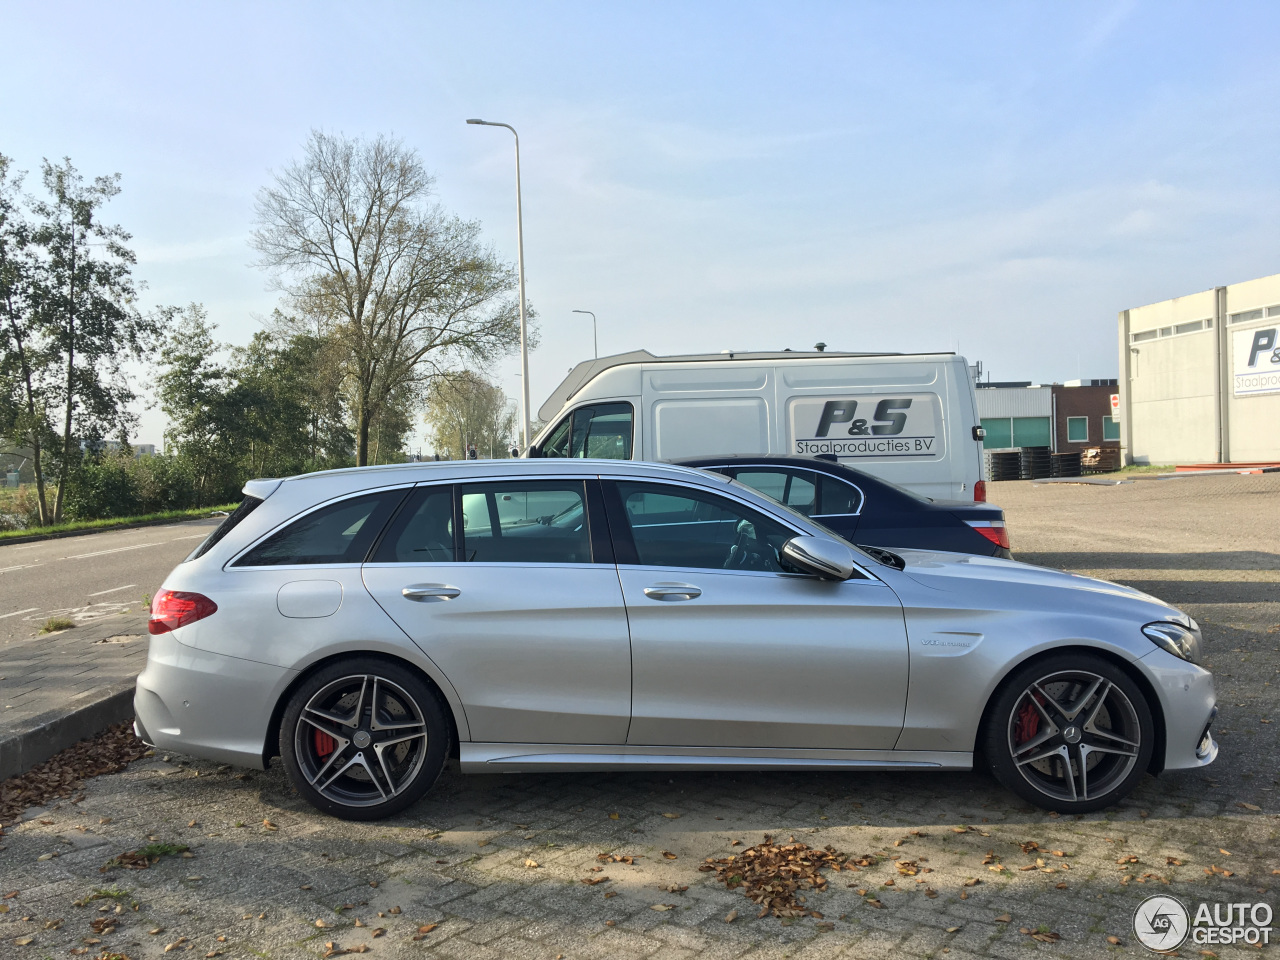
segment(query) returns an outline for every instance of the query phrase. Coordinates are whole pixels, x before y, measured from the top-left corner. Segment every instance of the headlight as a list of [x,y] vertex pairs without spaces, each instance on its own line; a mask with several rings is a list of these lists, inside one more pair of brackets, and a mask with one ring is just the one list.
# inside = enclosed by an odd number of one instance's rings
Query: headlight
[[1150,623],[1142,627],[1143,634],[1158,646],[1170,653],[1180,658],[1196,664],[1200,663],[1201,649],[1201,634],[1194,620],[1188,618],[1190,627],[1175,622],[1158,622]]

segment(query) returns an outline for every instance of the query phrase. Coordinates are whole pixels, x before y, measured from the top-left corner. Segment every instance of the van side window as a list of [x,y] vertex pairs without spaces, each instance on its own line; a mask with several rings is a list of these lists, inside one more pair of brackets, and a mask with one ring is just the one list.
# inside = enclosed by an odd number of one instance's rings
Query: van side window
[[633,411],[630,403],[616,402],[595,404],[579,407],[557,425],[540,449],[543,457],[630,459],[632,455]]

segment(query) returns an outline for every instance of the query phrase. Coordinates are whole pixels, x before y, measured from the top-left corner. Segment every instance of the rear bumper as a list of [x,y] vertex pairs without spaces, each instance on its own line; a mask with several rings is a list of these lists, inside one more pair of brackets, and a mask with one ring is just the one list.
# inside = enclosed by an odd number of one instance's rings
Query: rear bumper
[[137,680],[134,700],[135,730],[141,739],[157,747],[237,765],[262,769],[264,765],[264,745],[275,703],[296,672],[284,668],[209,652],[182,645],[171,632],[151,637],[147,666]]

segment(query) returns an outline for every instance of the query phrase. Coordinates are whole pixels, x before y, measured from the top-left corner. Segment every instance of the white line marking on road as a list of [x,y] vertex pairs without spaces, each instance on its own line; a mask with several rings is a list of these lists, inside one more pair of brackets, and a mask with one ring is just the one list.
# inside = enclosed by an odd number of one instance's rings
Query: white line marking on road
[[87,596],[92,597],[137,587],[136,583],[109,589],[88,594]]
[[35,564],[25,564],[23,565],[17,565],[4,568],[0,568],[0,573],[8,572],[23,569],[33,566]]
[[0,619],[16,616],[27,613],[33,612],[39,610],[39,608],[26,608],[28,609],[21,610],[11,613],[0,615]]
[[158,545],[164,541],[160,542],[152,542],[110,549],[93,552],[79,555],[73,555],[62,558],[64,559],[78,559],[89,558],[148,547]]

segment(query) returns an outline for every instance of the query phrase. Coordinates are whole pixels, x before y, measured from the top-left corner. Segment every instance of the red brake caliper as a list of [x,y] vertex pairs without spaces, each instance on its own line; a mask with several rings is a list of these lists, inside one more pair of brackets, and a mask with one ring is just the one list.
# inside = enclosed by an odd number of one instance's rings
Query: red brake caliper
[[314,732],[314,742],[317,753],[321,758],[325,758],[336,749],[336,742],[333,737],[317,729]]
[[[1015,742],[1020,745],[1029,741],[1037,734],[1040,722],[1040,713],[1029,699],[1018,712],[1015,728]],[[1037,703],[1043,704],[1043,700],[1037,695],[1034,695]]]

